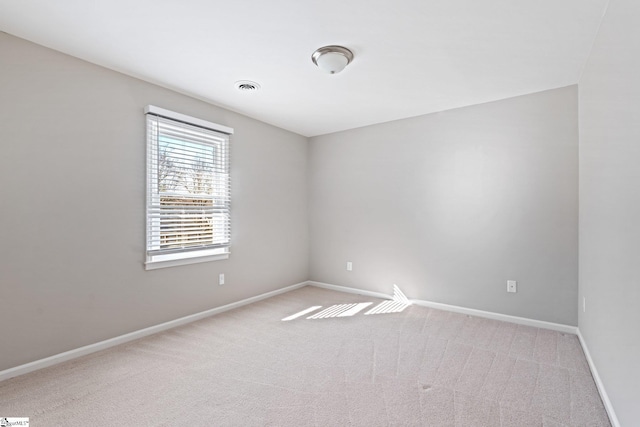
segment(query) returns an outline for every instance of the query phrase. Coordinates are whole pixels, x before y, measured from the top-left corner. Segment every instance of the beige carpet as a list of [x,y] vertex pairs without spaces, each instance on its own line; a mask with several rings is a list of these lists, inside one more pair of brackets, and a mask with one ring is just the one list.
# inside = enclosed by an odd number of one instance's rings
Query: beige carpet
[[[382,301],[378,299],[308,287],[121,346],[0,383],[0,416],[30,417],[31,426],[390,426],[606,426],[610,425],[576,336],[415,306],[398,313],[364,315]],[[334,304],[373,302],[371,306],[351,316],[306,319]],[[280,320],[314,305],[323,308],[289,321]]]

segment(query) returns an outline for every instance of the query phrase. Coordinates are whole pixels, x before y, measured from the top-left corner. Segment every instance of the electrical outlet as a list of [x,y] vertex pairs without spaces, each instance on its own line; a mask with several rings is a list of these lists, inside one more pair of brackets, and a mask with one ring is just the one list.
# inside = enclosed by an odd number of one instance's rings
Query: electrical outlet
[[219,273],[219,285],[224,285],[225,283],[225,276],[222,272],[220,275]]
[[352,262],[347,262],[346,265],[346,270],[348,271],[352,271]]
[[512,293],[516,293],[517,291],[517,282],[514,280],[507,280],[507,292]]

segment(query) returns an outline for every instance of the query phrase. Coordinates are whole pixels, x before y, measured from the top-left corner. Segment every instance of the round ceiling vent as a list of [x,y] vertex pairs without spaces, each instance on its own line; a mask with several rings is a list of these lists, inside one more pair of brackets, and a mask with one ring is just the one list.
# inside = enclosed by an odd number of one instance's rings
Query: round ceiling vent
[[239,91],[244,92],[254,92],[259,90],[261,86],[257,83],[252,81],[245,80],[241,80],[236,82],[235,81],[235,86]]

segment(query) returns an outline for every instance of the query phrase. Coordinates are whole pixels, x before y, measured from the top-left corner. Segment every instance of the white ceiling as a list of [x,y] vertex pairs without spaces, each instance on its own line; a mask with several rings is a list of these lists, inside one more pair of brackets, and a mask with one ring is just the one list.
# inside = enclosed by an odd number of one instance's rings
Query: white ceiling
[[[233,0],[0,0],[0,30],[85,60],[165,86],[306,136],[312,136],[570,85],[577,83],[609,0],[273,0],[269,1]],[[310,60],[315,48],[330,44],[344,45],[355,53],[354,61],[339,75],[323,74]],[[256,80],[263,88],[257,93],[241,93],[234,88],[235,80]]]

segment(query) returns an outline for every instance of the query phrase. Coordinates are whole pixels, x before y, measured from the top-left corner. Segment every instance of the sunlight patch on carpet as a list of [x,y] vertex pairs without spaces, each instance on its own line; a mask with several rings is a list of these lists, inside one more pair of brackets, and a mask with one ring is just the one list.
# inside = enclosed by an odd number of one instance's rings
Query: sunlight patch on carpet
[[318,313],[311,316],[307,317],[307,319],[316,319],[325,318],[338,317],[342,313],[358,305],[354,303],[352,304],[339,304],[331,306],[324,310]]
[[[362,303],[336,304],[322,310],[305,318],[309,319],[317,319],[343,317],[349,317],[354,316],[373,304],[372,302],[366,302]],[[363,314],[366,315],[392,313],[398,313],[404,311],[407,307],[411,305],[411,302],[397,285],[393,284],[393,296],[391,300],[383,301]],[[288,321],[296,319],[318,310],[323,306],[313,306],[282,319],[282,321]]]
[[363,314],[368,315],[375,314],[396,313],[401,312],[409,306],[409,304],[404,303],[392,300],[388,300],[381,303],[375,307]]
[[314,311],[318,309],[322,308],[322,306],[313,306],[308,308],[290,316],[283,318],[282,321],[289,321],[305,315]]

